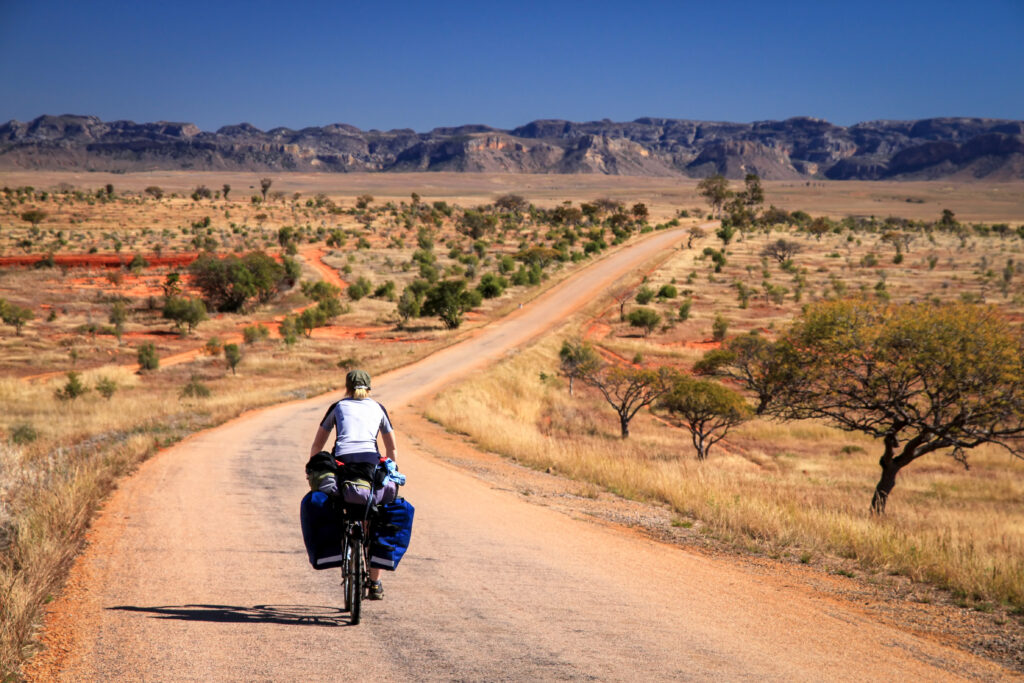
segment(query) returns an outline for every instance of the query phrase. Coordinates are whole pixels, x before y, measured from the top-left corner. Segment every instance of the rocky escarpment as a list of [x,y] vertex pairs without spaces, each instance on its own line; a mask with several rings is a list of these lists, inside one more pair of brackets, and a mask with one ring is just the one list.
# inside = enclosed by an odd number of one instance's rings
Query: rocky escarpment
[[1024,178],[1024,122],[973,118],[947,118],[912,121],[873,121],[845,127],[806,117],[746,124],[648,118],[628,122],[539,120],[508,131],[480,125],[439,128],[421,134],[409,129],[363,131],[346,123],[300,129],[276,128],[266,131],[244,123],[206,132],[189,123],[104,121],[92,116],[42,116],[30,122],[11,121],[0,126],[0,169],[80,169],[104,171],[174,170],[319,171],[330,172],[425,171],[593,174],[703,177],[717,172],[736,179],[752,172],[766,179],[889,179],[980,178],[1003,180]]

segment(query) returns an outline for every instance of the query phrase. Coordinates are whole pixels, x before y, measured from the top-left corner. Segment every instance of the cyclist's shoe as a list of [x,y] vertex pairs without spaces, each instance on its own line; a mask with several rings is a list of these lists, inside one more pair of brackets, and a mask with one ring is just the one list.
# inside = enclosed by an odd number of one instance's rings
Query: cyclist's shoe
[[381,600],[384,596],[382,581],[369,581],[369,589],[368,598],[372,600]]

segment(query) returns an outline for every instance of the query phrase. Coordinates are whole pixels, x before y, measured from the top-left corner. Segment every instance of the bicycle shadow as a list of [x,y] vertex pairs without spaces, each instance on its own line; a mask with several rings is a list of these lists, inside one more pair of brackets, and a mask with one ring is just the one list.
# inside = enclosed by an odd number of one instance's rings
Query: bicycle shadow
[[341,608],[303,605],[258,605],[250,607],[219,605],[188,604],[177,606],[154,606],[150,607],[126,605],[108,607],[107,610],[143,613],[155,619],[192,621],[222,623],[251,623],[308,626],[350,626],[347,611]]

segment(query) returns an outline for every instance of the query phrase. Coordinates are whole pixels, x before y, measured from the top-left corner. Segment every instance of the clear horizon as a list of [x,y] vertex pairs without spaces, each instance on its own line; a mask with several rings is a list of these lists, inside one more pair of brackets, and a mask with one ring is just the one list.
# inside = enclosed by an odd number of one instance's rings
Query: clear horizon
[[363,130],[430,129],[478,124],[506,130],[540,119],[625,122],[645,117],[745,123],[806,116],[845,126],[864,121],[957,117],[1024,120],[1024,5],[1016,0],[978,0],[966,11],[962,3],[866,0],[854,6],[798,0],[778,5],[751,1],[609,3],[525,2],[492,4],[391,2],[372,6],[316,0],[283,6],[266,1],[217,3],[179,2],[171,6],[110,0],[73,4],[44,0],[7,0],[0,5],[0,72],[7,87],[0,109],[0,120],[28,121],[45,114],[95,115],[104,120],[192,122],[205,132],[246,121],[263,130],[347,123]]

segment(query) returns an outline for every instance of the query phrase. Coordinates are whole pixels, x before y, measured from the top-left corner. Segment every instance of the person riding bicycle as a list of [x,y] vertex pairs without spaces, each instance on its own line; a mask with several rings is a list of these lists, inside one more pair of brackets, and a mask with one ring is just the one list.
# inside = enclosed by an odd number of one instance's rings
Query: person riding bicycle
[[[387,457],[394,461],[396,457],[396,447],[395,434],[386,409],[376,401],[370,398],[371,378],[367,372],[357,369],[348,372],[346,376],[346,396],[332,404],[328,409],[318,428],[310,450],[310,457],[321,451],[332,429],[337,432],[332,456],[346,465],[376,465],[380,458],[376,437],[380,435],[385,447]],[[379,600],[383,598],[383,588],[380,579],[380,569],[370,568],[369,599]]]

